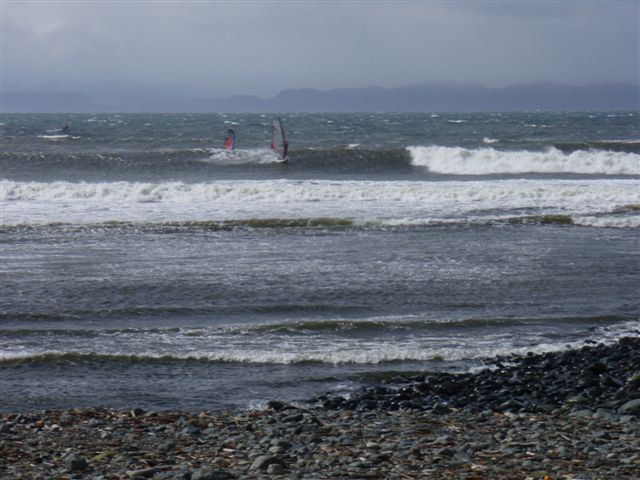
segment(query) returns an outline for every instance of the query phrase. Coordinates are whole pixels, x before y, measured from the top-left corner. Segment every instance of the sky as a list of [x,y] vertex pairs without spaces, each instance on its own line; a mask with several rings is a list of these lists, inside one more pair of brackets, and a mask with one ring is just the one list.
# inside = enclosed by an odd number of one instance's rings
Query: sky
[[46,91],[59,90],[109,94],[137,91],[141,94],[167,93],[187,97],[201,96],[224,97],[234,94],[248,94],[268,98],[288,88],[395,87],[416,83],[439,81],[479,82],[491,87],[541,81],[578,85],[615,82],[640,83],[640,1],[462,1],[442,2],[420,1],[223,1],[58,1],[0,0],[0,75],[3,91]]

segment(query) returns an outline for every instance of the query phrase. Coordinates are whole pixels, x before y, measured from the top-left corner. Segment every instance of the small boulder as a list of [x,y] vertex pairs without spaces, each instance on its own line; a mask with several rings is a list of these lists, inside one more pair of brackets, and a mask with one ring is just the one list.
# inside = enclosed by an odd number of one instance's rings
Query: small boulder
[[69,473],[84,471],[88,466],[86,459],[77,453],[72,453],[67,455],[65,459],[65,465]]
[[277,464],[281,465],[283,468],[287,465],[279,458],[271,455],[261,455],[256,458],[250,467],[250,471],[259,470],[266,470],[270,465]]
[[640,398],[636,398],[629,401],[620,406],[618,410],[619,414],[630,415],[635,415],[640,416]]

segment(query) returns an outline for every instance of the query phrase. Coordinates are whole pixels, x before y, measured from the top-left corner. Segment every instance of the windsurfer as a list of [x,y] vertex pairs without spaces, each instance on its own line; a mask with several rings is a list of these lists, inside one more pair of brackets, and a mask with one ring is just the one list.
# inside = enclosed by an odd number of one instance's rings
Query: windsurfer
[[228,129],[224,144],[224,148],[228,150],[234,150],[235,148],[235,134],[234,130],[230,129]]

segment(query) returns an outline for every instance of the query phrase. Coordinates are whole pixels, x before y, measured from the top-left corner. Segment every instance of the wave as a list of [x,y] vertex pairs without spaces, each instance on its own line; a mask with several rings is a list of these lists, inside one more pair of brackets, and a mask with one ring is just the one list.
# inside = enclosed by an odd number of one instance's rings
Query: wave
[[309,180],[229,181],[190,184],[181,182],[152,183],[140,182],[115,182],[97,183],[0,181],[0,200],[3,212],[1,229],[5,233],[27,231],[34,228],[49,228],[63,230],[112,229],[163,232],[198,230],[220,231],[247,228],[255,229],[320,228],[332,229],[503,223],[588,224],[590,217],[597,218],[591,225],[635,226],[640,196],[637,180],[510,180],[453,182],[399,181],[313,181]]
[[[414,331],[438,329],[464,329],[470,327],[528,325],[547,321],[538,319],[496,318],[479,319],[469,318],[440,320],[436,319],[425,319],[419,315],[399,317],[395,316],[364,319],[311,319],[253,324],[242,324],[217,327],[181,327],[177,326],[165,327],[82,328],[81,324],[76,328],[51,328],[49,323],[43,328],[8,328],[0,330],[0,337],[34,337],[41,336],[50,338],[54,336],[75,337],[141,336],[160,335],[170,337],[209,337],[247,335],[283,334],[287,335],[312,334],[359,334],[365,332],[409,330]],[[576,322],[591,321],[608,322],[619,321],[620,317],[561,318],[561,322]],[[291,310],[297,309],[294,304]]]
[[533,206],[562,204],[564,200],[576,203],[640,204],[640,195],[637,191],[637,182],[633,180],[594,181],[564,180],[537,181],[533,180],[504,180],[492,182],[353,181],[306,180],[236,181],[224,181],[192,184],[176,181],[158,183],[146,182],[105,182],[97,183],[60,181],[50,182],[21,182],[9,180],[0,180],[0,201],[6,202],[21,201],[45,201],[68,202],[89,200],[142,203],[155,202],[248,202],[277,202],[296,203],[333,201],[352,202],[382,201],[387,202],[421,202],[432,204],[445,201],[459,204],[472,203],[481,208],[483,202],[493,201],[514,203],[512,208],[523,203]]
[[[228,328],[226,332],[235,333],[251,333],[266,334],[270,333],[301,334],[325,334],[329,333],[352,334],[359,334],[367,332],[390,331],[410,331],[415,333],[422,331],[432,331],[438,329],[459,329],[464,330],[477,327],[516,326],[521,325],[530,326],[549,322],[549,318],[480,318],[426,319],[422,316],[413,315],[399,317],[395,316],[360,319],[304,320],[289,322],[270,323],[258,325],[246,325]],[[575,317],[553,318],[554,322],[565,324],[576,323],[597,323],[604,324],[630,320],[626,317],[614,316],[594,316],[592,317]]]
[[598,175],[640,175],[640,154],[605,150],[578,150],[566,153],[554,147],[542,152],[528,151],[505,151],[488,148],[468,149],[460,147],[425,146],[413,146],[407,148],[411,155],[413,165],[427,168],[431,172],[440,174],[465,175],[521,174],[530,173],[566,173]]
[[[139,222],[112,221],[101,223],[77,224],[56,222],[41,224],[0,225],[0,234],[39,234],[43,232],[86,233],[93,233],[113,231],[164,234],[180,232],[220,232],[237,230],[274,229],[278,230],[293,229],[313,229],[332,230],[355,229],[386,229],[497,225],[566,225],[611,228],[640,228],[640,215],[620,215],[618,210],[610,212],[602,212],[597,215],[572,215],[561,214],[470,217],[462,219],[430,218],[373,220],[367,221],[357,221],[347,218],[281,218],[225,220],[221,221]],[[299,306],[299,308],[318,309],[322,306]]]
[[640,154],[640,140],[601,140],[597,141],[573,142],[558,143],[553,146],[564,152],[570,152],[584,150],[602,150],[616,152],[623,152]]
[[76,151],[66,152],[20,152],[4,151],[0,156],[2,163],[3,170],[8,171],[15,169],[28,167],[71,168],[79,171],[105,168],[118,168],[127,172],[147,170],[156,171],[168,170],[172,171],[195,166],[210,159],[214,160],[217,154],[221,159],[221,163],[230,158],[237,158],[254,157],[258,162],[264,159],[260,156],[265,153],[264,158],[269,156],[267,150],[251,151],[240,151],[235,155],[231,155],[220,149],[196,148],[189,149],[118,150],[99,152]]
[[[51,346],[47,349],[17,348],[4,350],[0,365],[41,364],[61,363],[65,364],[118,362],[133,363],[182,362],[268,364],[290,365],[299,364],[383,364],[403,362],[468,361],[513,354],[524,354],[531,351],[544,352],[582,346],[586,342],[608,343],[625,336],[638,334],[638,322],[606,317],[566,319],[582,332],[580,339],[568,343],[566,337],[557,338],[545,334],[544,319],[534,320],[540,323],[536,331],[527,336],[508,333],[506,329],[514,325],[531,325],[531,321],[507,319],[498,324],[504,329],[490,333],[480,333],[467,340],[460,336],[460,332],[439,332],[435,339],[431,329],[438,324],[426,323],[421,331],[412,325],[401,326],[395,337],[388,330],[386,335],[380,336],[368,330],[381,328],[374,322],[356,322],[345,325],[353,336],[335,335],[338,324],[326,323],[328,331],[318,330],[320,322],[301,325],[293,331],[282,332],[283,325],[273,325],[269,331],[251,326],[247,332],[238,327],[223,334],[203,332],[199,337],[185,328],[178,332],[162,333],[146,331],[132,337],[130,332],[119,334],[102,335],[99,342],[93,342],[93,347],[80,337],[72,344],[65,338],[58,348]],[[55,335],[47,334],[47,345],[53,345],[57,339]],[[474,321],[480,328],[486,322]],[[557,322],[548,318],[547,324]]]
[[[484,175],[538,173],[562,173],[612,175],[640,175],[640,141],[595,141],[590,142],[560,143],[544,151],[526,150],[500,150],[490,147],[468,148],[449,146],[412,146],[405,148],[371,148],[358,144],[339,145],[331,148],[298,148],[291,151],[287,171],[308,171],[333,173],[394,172],[411,171],[417,168],[426,169],[433,174],[462,175]],[[33,169],[82,172],[103,172],[109,174],[186,174],[190,172],[204,172],[222,169],[273,169],[283,165],[268,148],[239,149],[232,151],[215,148],[180,149],[120,150],[100,152],[75,151],[69,152],[21,152],[3,151],[0,155],[0,165],[5,175],[19,174],[28,175]],[[502,140],[484,137],[483,144],[503,144]],[[67,135],[54,135],[52,140],[64,140]]]

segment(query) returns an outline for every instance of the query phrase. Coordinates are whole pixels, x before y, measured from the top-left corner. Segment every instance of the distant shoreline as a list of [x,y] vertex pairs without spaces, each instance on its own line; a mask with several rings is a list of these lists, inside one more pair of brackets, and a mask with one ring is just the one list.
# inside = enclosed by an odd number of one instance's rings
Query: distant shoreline
[[545,111],[640,111],[640,85],[625,83],[574,86],[556,83],[536,82],[491,89],[479,83],[451,82],[430,82],[392,88],[372,87],[323,90],[307,89],[288,89],[266,99],[251,95],[234,95],[226,98],[192,97],[176,94],[133,91],[107,97],[103,95],[70,91],[2,91],[0,106],[2,113],[198,113],[226,112],[231,113],[262,113],[285,112],[293,113],[414,112],[488,112]]

